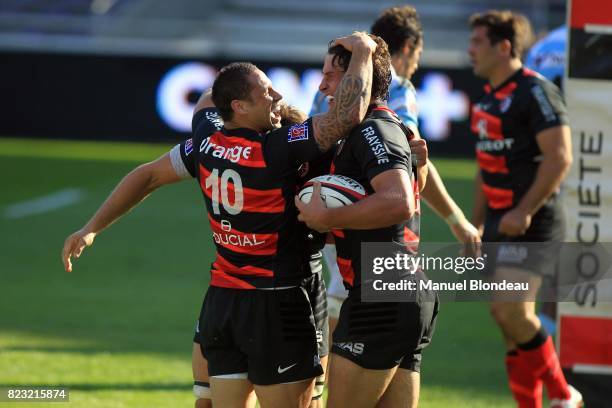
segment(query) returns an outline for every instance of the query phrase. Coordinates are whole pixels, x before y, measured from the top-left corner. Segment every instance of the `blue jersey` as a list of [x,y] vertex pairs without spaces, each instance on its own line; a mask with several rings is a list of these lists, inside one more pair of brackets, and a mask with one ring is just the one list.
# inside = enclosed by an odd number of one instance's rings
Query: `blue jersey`
[[547,79],[560,85],[562,79],[564,74],[567,36],[567,30],[566,26],[562,26],[550,32],[546,37],[536,43],[530,50],[525,63],[526,67],[539,73]]
[[389,93],[388,107],[395,112],[406,126],[413,126],[418,128],[418,114],[417,95],[416,90],[410,80],[394,75],[390,86]]
[[[392,80],[389,90],[389,94],[388,107],[396,113],[406,126],[411,126],[418,127],[418,110],[416,90],[413,85],[409,80],[398,76],[393,73]],[[324,94],[318,91],[314,98],[311,109],[310,116],[326,112],[329,108],[327,100]]]

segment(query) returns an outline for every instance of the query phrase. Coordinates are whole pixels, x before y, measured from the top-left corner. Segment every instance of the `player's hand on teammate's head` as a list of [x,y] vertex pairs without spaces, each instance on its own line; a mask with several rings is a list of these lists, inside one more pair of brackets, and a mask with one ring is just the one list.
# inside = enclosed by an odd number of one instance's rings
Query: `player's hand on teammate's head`
[[368,34],[364,32],[356,32],[349,36],[340,37],[334,40],[331,45],[333,46],[340,45],[347,50],[351,52],[357,47],[362,47],[368,49],[372,52],[376,51],[377,44]]
[[88,232],[83,230],[79,230],[68,237],[65,241],[62,253],[62,259],[64,266],[65,272],[72,272],[72,264],[71,257],[78,259],[85,247],[92,245],[96,234],[92,232]]
[[298,220],[303,222],[310,228],[319,232],[328,232],[330,228],[325,221],[327,209],[325,203],[321,197],[321,186],[320,182],[316,181],[313,184],[313,189],[309,203],[304,203],[295,195],[295,203],[298,210],[299,211]]

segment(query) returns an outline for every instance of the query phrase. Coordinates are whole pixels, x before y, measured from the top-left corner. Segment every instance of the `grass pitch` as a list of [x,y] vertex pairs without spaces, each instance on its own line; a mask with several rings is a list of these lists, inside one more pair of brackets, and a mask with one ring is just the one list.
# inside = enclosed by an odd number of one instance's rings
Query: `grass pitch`
[[[193,330],[208,280],[208,270],[213,251],[201,195],[193,181],[164,187],[102,234],[75,264],[73,274],[63,272],[60,255],[64,239],[87,220],[123,175],[140,163],[154,158],[168,150],[169,145],[0,139],[0,315],[0,386],[44,385],[69,387],[71,407],[187,407],[193,404],[190,355]],[[431,346],[425,351],[422,373],[421,407],[514,407],[505,379],[501,338],[490,319],[485,303],[447,303],[442,305],[436,333]],[[474,164],[468,160],[434,160],[452,195],[466,212],[470,213]],[[9,209],[66,189],[78,189],[82,201],[70,205],[15,217],[7,216]],[[427,241],[453,241],[444,223],[425,207],[422,219],[422,240]],[[61,406],[57,404],[35,403],[34,407]]]

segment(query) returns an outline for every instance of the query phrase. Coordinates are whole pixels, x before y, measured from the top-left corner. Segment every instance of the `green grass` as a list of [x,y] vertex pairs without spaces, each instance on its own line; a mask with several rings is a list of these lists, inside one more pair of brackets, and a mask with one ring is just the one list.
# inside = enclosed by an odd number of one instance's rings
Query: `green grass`
[[[72,275],[63,272],[59,254],[65,237],[84,223],[123,175],[139,163],[154,158],[169,148],[165,145],[0,139],[0,272],[0,385],[49,385],[70,387],[72,407],[172,407],[192,405],[190,352],[193,328],[208,281],[208,266],[213,252],[200,193],[193,183],[179,183],[158,191],[127,216],[102,234],[76,263]],[[421,407],[513,407],[502,366],[503,346],[484,304],[474,303],[443,303],[434,342],[425,352],[422,374]],[[8,220],[2,215],[8,205],[45,195],[69,187],[82,189],[86,195],[81,203],[43,214]],[[443,176],[451,193],[466,210],[471,206],[473,163],[457,160],[436,160],[436,164]],[[422,220],[423,239],[429,241],[453,240],[445,224],[425,208]]]

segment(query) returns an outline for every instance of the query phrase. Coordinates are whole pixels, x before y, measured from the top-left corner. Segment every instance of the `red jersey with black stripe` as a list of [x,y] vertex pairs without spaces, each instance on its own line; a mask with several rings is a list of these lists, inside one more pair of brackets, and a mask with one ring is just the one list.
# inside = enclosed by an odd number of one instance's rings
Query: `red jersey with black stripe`
[[478,139],[476,146],[476,154],[483,181],[482,188],[487,200],[488,207],[492,210],[507,210],[517,205],[521,198],[529,189],[535,178],[541,154],[535,137],[541,131],[568,123],[566,108],[559,89],[552,83],[536,73],[525,68],[521,68],[496,88],[486,85],[484,94],[473,107],[471,118],[471,130]]
[[311,118],[302,124],[284,127],[264,134],[246,128],[226,129],[216,109],[203,109],[195,114],[193,120],[193,137],[180,144],[181,159],[190,175],[196,178],[205,200],[209,222],[217,252],[211,268],[211,286],[241,289],[251,289],[293,286],[312,273],[308,265],[309,252],[303,248],[297,221],[297,212],[294,201],[298,179],[295,172],[302,163],[316,158],[322,155],[314,138]]
[[413,135],[403,124],[397,115],[385,106],[372,105],[364,121],[337,145],[331,168],[331,173],[347,176],[361,184],[365,189],[367,194],[372,194],[374,190],[370,182],[378,175],[388,170],[399,169],[407,171],[412,182],[416,212],[411,218],[388,227],[368,230],[333,230],[337,253],[337,263],[346,288],[350,290],[361,286],[361,244],[365,242],[385,242],[397,244],[397,251],[417,255],[420,232],[420,209],[419,190],[408,141]]

